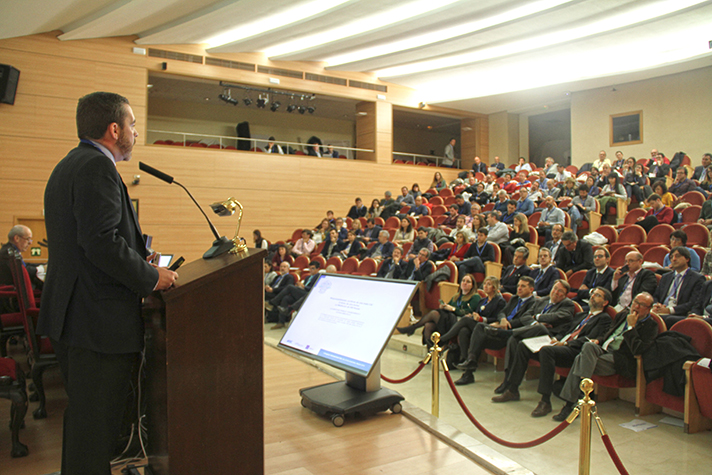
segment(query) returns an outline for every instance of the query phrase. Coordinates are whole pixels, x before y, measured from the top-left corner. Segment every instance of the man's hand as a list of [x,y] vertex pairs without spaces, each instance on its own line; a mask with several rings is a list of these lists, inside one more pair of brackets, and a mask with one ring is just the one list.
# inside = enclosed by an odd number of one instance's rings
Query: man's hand
[[156,267],[159,274],[159,279],[157,284],[155,290],[164,290],[170,288],[178,277],[177,273],[168,269],[164,267]]
[[613,279],[613,280],[617,281],[622,277],[622,273],[620,271],[621,268],[620,267],[616,269],[612,277]]
[[670,309],[664,305],[659,303],[658,303],[653,306],[652,310],[656,313],[665,315],[670,314]]
[[569,270],[566,272],[566,276],[569,277],[573,274],[573,270]]
[[510,321],[505,318],[503,318],[499,323],[499,328],[506,329],[511,329],[511,325]]
[[271,286],[267,285],[265,287],[265,291],[268,292],[273,292],[273,290]]
[[[634,327],[637,322],[639,318],[639,314],[634,311],[632,311],[628,314],[627,318],[627,322],[630,327]],[[655,304],[658,305],[660,304]]]

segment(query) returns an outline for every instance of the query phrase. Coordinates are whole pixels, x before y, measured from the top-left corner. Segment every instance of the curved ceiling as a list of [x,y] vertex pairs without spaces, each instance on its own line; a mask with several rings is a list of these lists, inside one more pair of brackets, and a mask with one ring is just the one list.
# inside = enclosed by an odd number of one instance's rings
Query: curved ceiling
[[[561,99],[564,94],[582,88],[598,87],[712,65],[711,43],[712,1],[690,0],[438,0],[197,0],[39,0],[28,2],[1,0],[0,39],[61,29],[60,40],[137,35],[137,45],[204,44],[211,53],[262,52],[275,61],[319,61],[329,69],[375,73],[382,80],[415,88],[424,102],[486,113],[501,110],[531,107],[538,102]],[[534,99],[522,100],[533,88],[542,92]]]

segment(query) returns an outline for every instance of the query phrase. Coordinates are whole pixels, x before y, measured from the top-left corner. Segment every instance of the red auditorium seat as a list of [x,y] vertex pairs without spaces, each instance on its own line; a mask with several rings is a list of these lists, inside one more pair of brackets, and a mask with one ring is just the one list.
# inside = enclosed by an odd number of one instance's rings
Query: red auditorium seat
[[680,199],[681,202],[686,202],[695,205],[702,206],[706,200],[704,196],[701,192],[697,191],[690,191],[682,195]]
[[670,234],[675,230],[673,226],[666,224],[658,224],[651,229],[650,233],[648,233],[646,241],[643,243],[638,244],[638,248],[643,255],[649,249],[661,245],[668,245],[670,240]]
[[662,267],[664,260],[665,256],[670,252],[669,248],[665,246],[660,245],[653,247],[649,248],[644,254],[644,262],[654,262],[660,264]]
[[704,225],[697,223],[685,225],[682,229],[687,235],[687,247],[693,247],[694,245],[698,245],[702,247],[708,247],[709,243],[709,231]]
[[646,242],[647,238],[647,234],[641,226],[635,224],[624,228],[620,231],[617,242],[610,245],[611,254],[619,247],[627,245],[633,245],[637,246],[638,244]]
[[682,210],[681,215],[681,222],[672,225],[676,228],[681,228],[687,224],[696,223],[699,218],[701,210],[701,206],[696,205],[692,205]]

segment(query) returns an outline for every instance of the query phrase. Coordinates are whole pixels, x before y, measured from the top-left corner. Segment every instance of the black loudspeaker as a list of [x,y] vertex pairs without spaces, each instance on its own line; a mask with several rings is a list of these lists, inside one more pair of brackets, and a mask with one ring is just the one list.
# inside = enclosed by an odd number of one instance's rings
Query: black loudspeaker
[[[248,139],[251,138],[249,124],[249,122],[245,121],[237,124],[236,128],[237,136],[240,138],[244,138]],[[237,150],[249,151],[251,147],[250,146],[250,142],[246,140],[239,140],[237,144]]]
[[20,71],[12,66],[0,64],[0,103],[14,104],[17,87],[19,79]]

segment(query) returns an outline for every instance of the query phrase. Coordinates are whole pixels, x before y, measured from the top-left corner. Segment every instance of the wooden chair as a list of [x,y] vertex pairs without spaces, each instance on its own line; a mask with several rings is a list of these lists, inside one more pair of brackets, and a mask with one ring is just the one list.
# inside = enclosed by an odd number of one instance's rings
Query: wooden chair
[[527,260],[527,264],[529,266],[538,262],[538,254],[540,247],[538,243],[539,241],[539,234],[537,228],[533,226],[529,226],[529,231],[530,235],[529,242],[525,243],[525,245],[529,250],[529,256]]
[[689,434],[696,433],[702,430],[708,430],[712,429],[712,373],[708,367],[698,365],[697,362],[688,361],[683,366],[686,373],[686,384],[684,400],[684,431]]
[[0,358],[0,397],[11,400],[10,418],[11,440],[11,457],[15,458],[27,456],[29,452],[28,447],[20,442],[19,437],[19,432],[24,423],[24,418],[27,410],[28,400],[26,389],[25,376],[16,361],[10,358]]
[[[586,275],[587,271],[585,270],[579,270],[571,275],[568,280],[569,283],[572,289],[576,289],[576,290],[580,288]],[[572,291],[568,293],[568,298],[572,298],[576,297],[577,293],[576,291]]]
[[365,258],[359,265],[357,271],[350,273],[353,275],[363,275],[365,276],[376,275],[378,267],[378,265],[374,259],[369,258]]
[[608,241],[607,245],[617,242],[618,236],[618,232],[615,227],[609,225],[605,225],[600,227],[595,231],[597,232],[605,237]]
[[677,229],[681,228],[687,224],[696,223],[699,217],[701,210],[701,206],[692,205],[682,210],[681,215],[681,222],[672,225]]
[[341,270],[343,262],[341,258],[337,256],[332,256],[326,261],[326,265],[323,267],[326,267],[330,265],[334,265],[336,267],[337,271],[337,272]]
[[618,222],[618,228],[623,228],[632,225],[636,224],[639,218],[644,217],[647,212],[645,209],[640,208],[636,208],[626,213],[622,222]]
[[697,191],[690,191],[682,195],[680,199],[681,202],[685,202],[694,205],[702,206],[706,200],[704,196],[701,192]]

